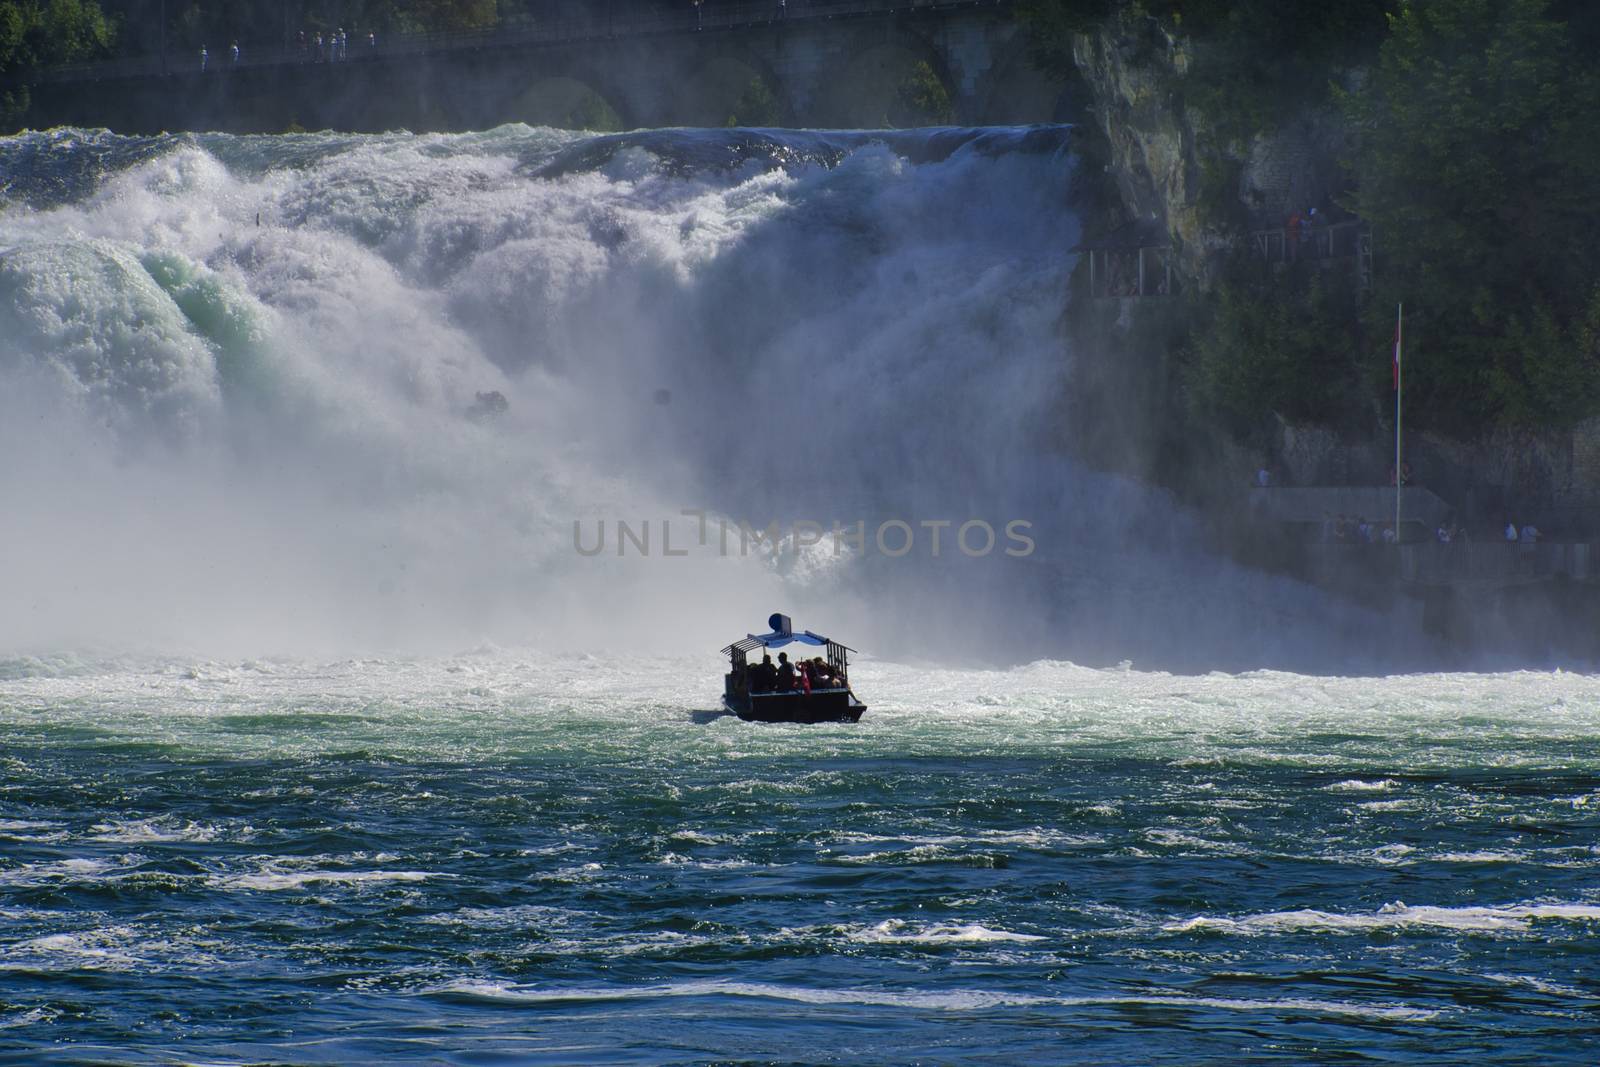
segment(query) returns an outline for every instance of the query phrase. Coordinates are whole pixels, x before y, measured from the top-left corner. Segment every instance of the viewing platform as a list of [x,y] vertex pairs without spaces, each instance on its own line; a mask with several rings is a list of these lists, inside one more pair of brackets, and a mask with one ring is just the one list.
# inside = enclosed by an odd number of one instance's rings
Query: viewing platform
[[1406,487],[1401,505],[1402,530],[1399,542],[1330,539],[1328,522],[1341,516],[1352,522],[1363,518],[1381,529],[1394,523],[1396,489],[1392,487],[1253,487],[1248,490],[1247,509],[1251,524],[1275,528],[1268,541],[1280,538],[1303,577],[1319,585],[1347,591],[1386,585],[1473,587],[1491,588],[1555,581],[1600,583],[1600,542],[1583,539],[1571,540],[1505,541],[1496,529],[1474,539],[1460,533],[1448,543],[1437,540],[1436,530],[1453,523],[1456,510],[1426,487]]
[[1447,543],[1431,541],[1400,544],[1318,543],[1307,546],[1309,577],[1320,585],[1341,586],[1355,580],[1387,579],[1415,586],[1479,586],[1496,587],[1562,580],[1584,583],[1600,583],[1600,542],[1519,544],[1510,542],[1458,540]]
[[1176,281],[1172,267],[1171,237],[1158,220],[1135,220],[1099,237],[1081,242],[1070,250],[1088,257],[1090,295],[1093,299],[1167,296],[1174,293]]
[[[1178,291],[1179,281],[1173,269],[1172,238],[1159,220],[1135,220],[1096,238],[1085,239],[1070,250],[1088,258],[1090,296],[1101,300],[1169,296]],[[1283,266],[1302,261],[1315,263],[1323,269],[1354,268],[1360,288],[1370,288],[1372,276],[1372,245],[1370,229],[1359,219],[1301,230],[1284,227],[1251,231],[1249,238],[1251,250],[1270,265]]]
[[1372,281],[1372,234],[1366,223],[1360,220],[1350,220],[1327,226],[1318,225],[1296,229],[1285,227],[1252,231],[1250,237],[1252,251],[1270,265],[1284,265],[1297,262],[1313,262],[1328,270],[1341,265],[1353,266],[1361,290],[1369,289]]
[[[1298,527],[1320,526],[1326,517],[1342,515],[1379,521],[1392,521],[1396,508],[1396,489],[1391,486],[1270,487],[1251,487],[1248,498],[1249,515],[1256,522],[1273,522]],[[1415,523],[1424,527],[1429,537],[1437,526],[1450,518],[1453,508],[1426,487],[1406,486],[1401,502],[1402,522],[1409,528]]]

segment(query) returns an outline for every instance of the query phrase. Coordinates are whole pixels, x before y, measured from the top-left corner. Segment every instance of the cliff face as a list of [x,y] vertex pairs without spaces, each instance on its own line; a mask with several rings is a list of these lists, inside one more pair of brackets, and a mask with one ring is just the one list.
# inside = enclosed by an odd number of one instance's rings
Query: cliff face
[[1210,117],[1184,99],[1182,78],[1192,65],[1208,61],[1205,52],[1148,17],[1122,12],[1094,32],[1077,36],[1073,43],[1074,61],[1093,98],[1092,113],[1110,143],[1114,173],[1125,205],[1134,217],[1162,222],[1173,237],[1187,276],[1207,288],[1220,258],[1240,240],[1242,228],[1280,228],[1291,212],[1315,207],[1328,212],[1340,187],[1339,159],[1345,152],[1345,133],[1340,116],[1325,108],[1298,114],[1275,130],[1241,141],[1224,137]]
[[1112,169],[1125,207],[1136,218],[1163,222],[1180,243],[1182,256],[1191,274],[1224,246],[1222,236],[1199,210],[1202,166],[1196,145],[1208,141],[1206,129],[1196,129],[1195,117],[1184,108],[1174,86],[1188,59],[1178,42],[1152,21],[1124,14],[1092,33],[1077,36],[1073,43],[1074,61],[1092,96],[1091,112],[1111,145]]
[[[1093,99],[1089,110],[1110,143],[1110,170],[1129,215],[1161,223],[1171,235],[1185,281],[1201,290],[1209,289],[1227,253],[1248,239],[1247,230],[1281,228],[1290,213],[1312,207],[1338,218],[1337,199],[1347,180],[1340,161],[1349,157],[1348,131],[1342,116],[1329,107],[1301,110],[1274,129],[1241,140],[1220,133],[1217,122],[1184,98],[1183,75],[1212,58],[1190,41],[1167,30],[1154,19],[1124,10],[1092,32],[1073,39],[1073,60]],[[1476,442],[1455,441],[1431,434],[1408,434],[1407,454],[1417,476],[1468,515],[1497,516],[1505,509],[1554,527],[1600,527],[1600,418],[1570,430],[1535,433],[1492,432]],[[1274,463],[1293,484],[1385,484],[1393,458],[1393,440],[1375,420],[1369,439],[1348,441],[1320,428],[1295,426],[1280,420],[1268,455],[1254,455],[1220,439],[1210,444],[1215,460],[1190,474],[1225,484],[1243,484],[1259,462]],[[1361,75],[1353,71],[1346,81],[1353,88]]]

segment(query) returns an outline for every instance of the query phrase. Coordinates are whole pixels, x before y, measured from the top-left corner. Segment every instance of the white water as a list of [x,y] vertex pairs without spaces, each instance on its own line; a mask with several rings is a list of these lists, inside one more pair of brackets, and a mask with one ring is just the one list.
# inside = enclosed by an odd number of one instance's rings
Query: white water
[[[1187,1060],[1198,1034],[1231,1043],[1245,1029],[1286,1045],[1300,1028],[1320,1030],[1319,1047],[1435,1049],[1458,1061],[1492,1041],[1520,1060],[1554,1062],[1581,1045],[1597,999],[1593,943],[1600,912],[1592,812],[1600,800],[1600,678],[1559,672],[1342,678],[1269,671],[1195,676],[1044,661],[1008,669],[922,668],[862,657],[853,680],[873,706],[859,724],[761,727],[708,713],[718,693],[715,652],[629,659],[498,648],[451,656],[241,660],[68,654],[0,659],[0,715],[12,816],[0,821],[0,915],[12,933],[0,966],[14,1041],[88,1043],[72,983],[89,982],[102,1047],[237,1042],[238,1016],[292,983],[305,1002],[274,1006],[295,1048],[367,1040],[424,1016],[441,1050],[537,1030],[568,1047],[658,1041],[666,1012],[707,1044],[718,1020],[756,1018],[787,1048],[798,1017],[875,1035],[905,1019],[923,1034],[936,1014],[988,1031],[982,1057],[1039,1033],[1121,1044],[1109,1061]],[[180,996],[182,1026],[151,1036],[149,1020]],[[866,1058],[891,1061],[910,1037],[892,1033]],[[749,1033],[721,1053],[748,1055]],[[366,1046],[335,1058],[372,1059]]]
[[[782,143],[789,166],[714,166],[743,135],[670,131],[541,176],[557,152],[593,149],[581,136],[513,126],[475,135],[173,139],[152,149],[69,132],[28,136],[32,169],[101,151],[106,170],[79,196],[46,195],[24,182],[0,213],[0,488],[1,649],[36,651],[89,646],[236,655],[469,647],[484,642],[685,653],[714,648],[783,608],[804,625],[885,654],[1020,660],[1044,656],[1182,664],[1361,666],[1395,644],[1390,624],[1203,555],[1187,518],[1162,495],[1082,470],[1047,446],[1067,386],[1060,329],[1077,225],[1065,197],[1071,162],[1061,151],[1021,151],[1022,135],[994,134],[936,161],[915,163],[899,152],[933,144],[902,134],[896,146],[799,134]],[[866,548],[730,560],[695,544],[687,508],[748,522],[866,523]],[[871,530],[885,519],[952,522],[936,560],[926,530],[903,560],[875,552]],[[954,527],[971,518],[1002,531],[998,549],[979,560],[953,550]],[[652,558],[617,558],[616,520],[655,526]],[[1004,556],[1006,522],[1025,519],[1038,549],[1026,560]],[[591,537],[600,519],[613,531],[598,558],[574,551],[574,521]],[[469,420],[476,392],[505,394],[503,418]],[[669,518],[686,558],[662,557],[660,522]]]

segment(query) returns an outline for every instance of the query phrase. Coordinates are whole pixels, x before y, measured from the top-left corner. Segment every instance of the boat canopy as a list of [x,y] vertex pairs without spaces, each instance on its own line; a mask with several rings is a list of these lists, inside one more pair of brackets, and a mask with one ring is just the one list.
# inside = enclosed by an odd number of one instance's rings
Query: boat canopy
[[825,646],[831,643],[827,638],[805,630],[800,634],[787,634],[771,633],[759,635],[749,635],[744,639],[733,643],[722,650],[723,654],[729,654],[737,650],[747,653],[755,649],[764,647],[770,649],[782,648],[792,643],[798,643],[816,646]]
[[758,648],[776,649],[795,643],[828,648],[831,659],[837,655],[836,651],[851,652],[856,651],[808,630],[795,634],[789,617],[780,613],[774,613],[769,619],[770,633],[758,635],[752,634],[721,649],[723,655],[737,655],[741,660],[745,654]]

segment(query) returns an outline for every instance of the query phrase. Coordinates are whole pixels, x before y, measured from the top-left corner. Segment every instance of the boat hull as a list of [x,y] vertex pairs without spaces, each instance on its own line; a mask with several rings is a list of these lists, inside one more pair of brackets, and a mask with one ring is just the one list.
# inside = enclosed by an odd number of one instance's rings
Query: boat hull
[[797,690],[750,694],[724,694],[724,705],[743,721],[810,724],[843,722],[856,723],[867,709],[847,688],[806,692]]

